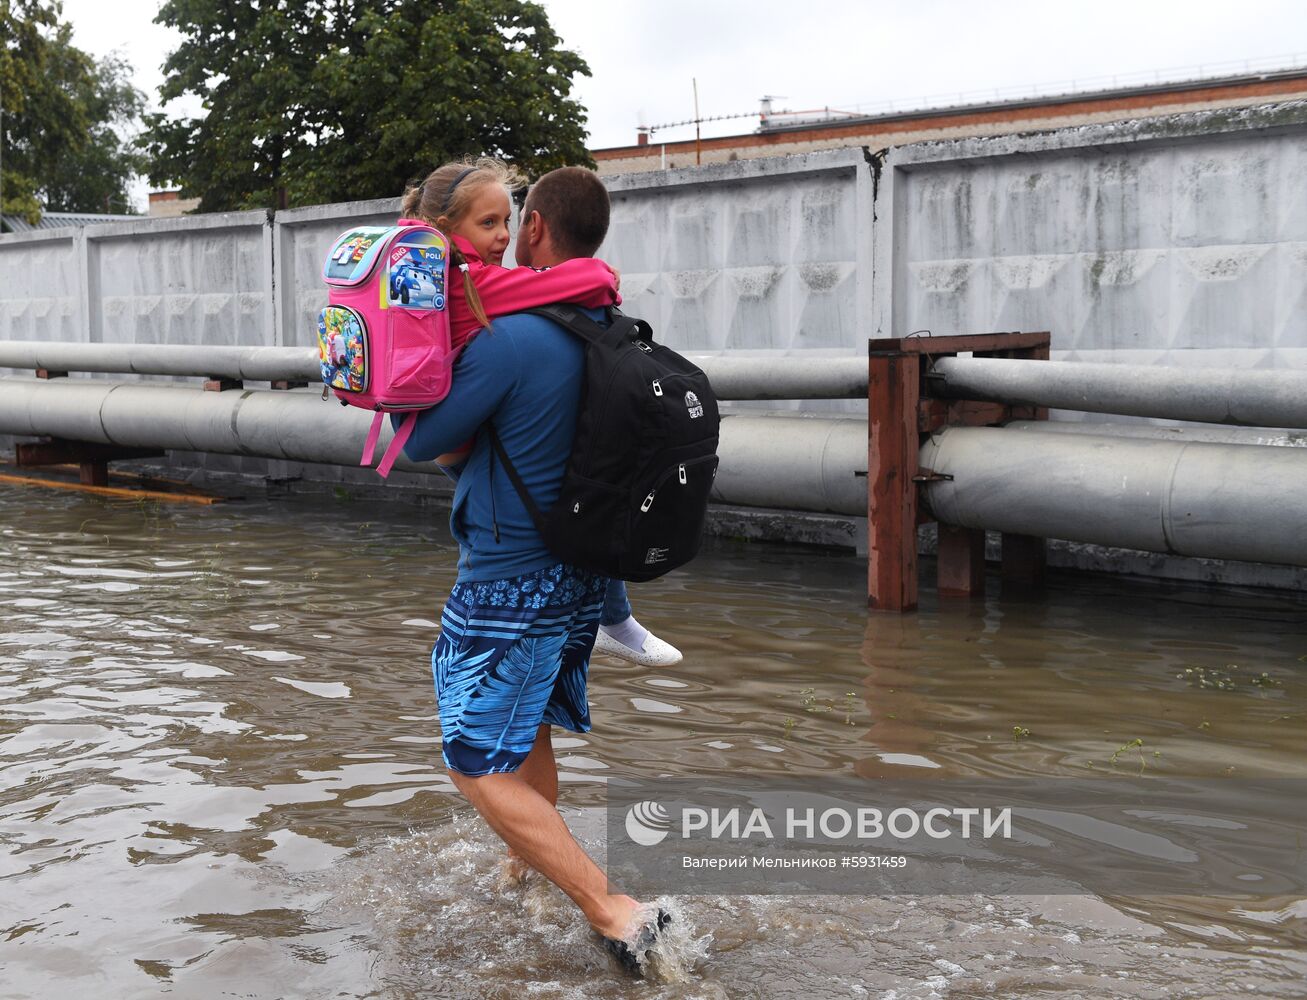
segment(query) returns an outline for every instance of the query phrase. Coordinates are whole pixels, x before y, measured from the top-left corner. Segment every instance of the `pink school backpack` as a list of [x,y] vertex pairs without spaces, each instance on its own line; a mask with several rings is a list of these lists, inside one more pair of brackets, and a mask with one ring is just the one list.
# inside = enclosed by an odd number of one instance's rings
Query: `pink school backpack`
[[456,352],[452,352],[446,290],[449,274],[449,240],[437,230],[414,220],[402,219],[394,227],[353,227],[334,241],[322,271],[329,290],[329,304],[318,315],[318,338],[322,380],[342,403],[376,411],[360,464],[371,465],[386,413],[407,412],[376,470],[386,478],[413,428],[417,412],[440,402],[449,392]]

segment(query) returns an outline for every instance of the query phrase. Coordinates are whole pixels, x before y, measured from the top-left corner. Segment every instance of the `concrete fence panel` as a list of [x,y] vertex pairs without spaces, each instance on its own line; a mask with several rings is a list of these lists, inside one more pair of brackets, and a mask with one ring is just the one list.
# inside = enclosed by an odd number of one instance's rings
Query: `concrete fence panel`
[[84,248],[83,232],[76,228],[7,235],[0,239],[0,339],[86,342]]
[[271,223],[267,212],[253,211],[95,226],[86,228],[89,332],[90,342],[246,346],[271,346],[272,268]]
[[872,171],[861,149],[605,178],[613,201],[612,226],[600,254],[622,269],[625,310],[649,319],[662,339],[676,349],[696,352],[828,350],[843,353],[860,350],[870,317],[870,282],[859,279],[871,266]]

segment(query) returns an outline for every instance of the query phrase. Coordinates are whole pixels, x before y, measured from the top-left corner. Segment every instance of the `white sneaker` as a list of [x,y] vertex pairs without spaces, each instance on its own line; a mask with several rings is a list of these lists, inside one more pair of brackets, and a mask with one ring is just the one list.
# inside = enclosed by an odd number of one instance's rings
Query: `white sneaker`
[[594,646],[594,652],[608,654],[644,666],[669,666],[680,662],[684,656],[678,649],[650,633],[646,637],[643,650],[638,650],[628,646],[607,634],[604,630],[599,628]]

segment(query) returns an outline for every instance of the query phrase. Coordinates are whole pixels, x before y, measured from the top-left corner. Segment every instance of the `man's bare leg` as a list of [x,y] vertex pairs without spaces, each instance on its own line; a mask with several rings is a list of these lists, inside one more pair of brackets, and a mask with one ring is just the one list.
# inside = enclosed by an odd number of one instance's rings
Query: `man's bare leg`
[[628,930],[638,905],[630,896],[609,894],[606,877],[576,842],[554,806],[517,773],[503,773],[472,777],[450,771],[453,781],[492,828],[508,845],[515,854],[550,880],[578,905],[593,928],[606,937],[619,938]]
[[[516,773],[553,806],[557,805],[558,782],[557,767],[552,746],[550,725],[541,725],[532,749]],[[505,873],[511,884],[520,883],[531,867],[509,847]]]
[[558,772],[552,746],[551,729],[550,725],[541,725],[538,730],[536,739],[530,752],[516,773],[522,778],[552,805],[557,805],[558,783]]

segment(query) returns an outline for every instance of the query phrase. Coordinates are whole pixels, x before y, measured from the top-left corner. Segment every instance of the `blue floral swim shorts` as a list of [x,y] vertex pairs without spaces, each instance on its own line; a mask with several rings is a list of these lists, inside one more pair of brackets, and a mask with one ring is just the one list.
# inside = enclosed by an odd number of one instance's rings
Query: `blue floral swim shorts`
[[588,663],[597,632],[607,578],[560,563],[536,572],[504,580],[455,584],[442,614],[440,634],[431,656],[442,732],[442,750],[446,767],[469,776],[516,771],[533,747],[539,725],[546,724],[586,733],[591,727],[587,698]]

